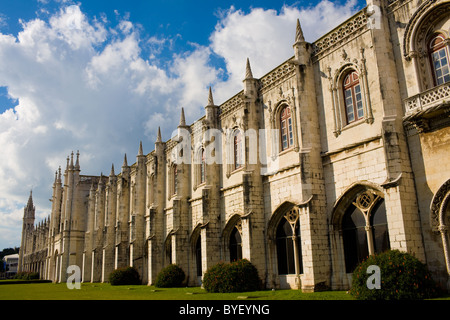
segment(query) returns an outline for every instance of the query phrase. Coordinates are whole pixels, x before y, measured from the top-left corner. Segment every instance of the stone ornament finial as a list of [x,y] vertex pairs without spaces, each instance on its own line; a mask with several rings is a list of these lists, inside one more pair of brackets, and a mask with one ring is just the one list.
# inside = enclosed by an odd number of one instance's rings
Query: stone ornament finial
[[253,76],[252,71],[250,65],[249,58],[247,58],[246,65],[246,72],[245,79],[253,79]]
[[305,42],[305,40],[302,29],[300,23],[299,19],[297,19],[296,33],[295,40],[296,44],[298,42]]
[[212,91],[211,87],[209,87],[209,91],[208,102],[208,106],[214,106],[213,96],[212,95]]

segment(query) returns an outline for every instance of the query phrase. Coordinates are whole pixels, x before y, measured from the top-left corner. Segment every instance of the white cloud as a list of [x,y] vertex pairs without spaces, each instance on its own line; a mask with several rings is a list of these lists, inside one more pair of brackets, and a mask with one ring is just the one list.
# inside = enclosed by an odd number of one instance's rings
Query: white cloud
[[[175,53],[168,64],[157,63],[163,48],[169,48],[176,37],[167,39],[151,36],[142,42],[141,30],[124,16],[115,28],[107,27],[107,18],[90,21],[77,5],[67,5],[45,21],[38,18],[22,23],[23,30],[16,36],[0,34],[0,86],[7,87],[9,96],[18,101],[16,107],[0,115],[0,228],[20,229],[23,208],[31,188],[40,219],[49,214],[53,178],[58,166],[65,168],[65,158],[72,151],[80,150],[82,174],[108,173],[112,162],[119,168],[123,159],[123,154],[127,152],[129,164],[133,162],[138,150],[139,141],[143,139],[144,153],[153,150],[158,125],[163,132],[163,139],[167,139],[178,124],[180,107],[184,107],[188,124],[201,117],[207,102],[208,86],[212,84],[216,105],[221,103],[242,89],[246,57],[250,58],[254,76],[259,78],[293,54],[292,45],[294,39],[296,19],[300,16],[307,40],[316,37],[318,32],[326,32],[315,28],[316,23],[331,30],[337,20],[350,16],[356,1],[352,0],[340,7],[324,0],[317,6],[302,10],[292,7],[284,7],[281,11],[254,9],[247,14],[233,8],[224,12],[215,30],[211,30],[210,46],[192,45],[191,51]],[[211,64],[212,55],[225,59],[227,71]],[[147,59],[142,57],[142,46],[150,46],[151,56]],[[314,14],[318,15],[314,21],[308,17]],[[19,230],[14,239],[20,241]],[[165,69],[159,65],[168,65]]]

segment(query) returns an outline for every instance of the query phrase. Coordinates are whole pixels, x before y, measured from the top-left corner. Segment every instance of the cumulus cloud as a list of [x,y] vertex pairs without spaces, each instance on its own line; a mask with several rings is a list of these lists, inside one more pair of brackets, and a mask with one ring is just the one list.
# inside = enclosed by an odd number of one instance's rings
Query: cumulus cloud
[[[210,45],[204,46],[192,43],[190,51],[173,53],[169,62],[162,64],[157,61],[164,48],[170,48],[174,39],[149,36],[143,41],[140,27],[128,20],[128,16],[122,17],[116,27],[109,27],[105,16],[100,20],[89,20],[78,5],[62,4],[62,10],[46,18],[22,21],[22,31],[15,35],[0,34],[0,86],[6,87],[10,97],[17,101],[17,105],[0,115],[0,144],[2,148],[0,155],[0,246],[8,239],[20,245],[21,220],[30,189],[32,189],[37,211],[37,221],[49,215],[51,190],[55,170],[60,166],[64,170],[66,157],[73,151],[80,150],[82,174],[98,174],[109,171],[112,163],[121,164],[125,152],[131,164],[138,150],[139,141],[143,140],[145,154],[153,149],[158,126],[163,130],[163,139],[168,139],[178,123],[181,106],[185,109],[187,122],[191,123],[202,116],[207,102],[208,87],[212,84],[216,105],[221,103],[242,89],[246,57],[250,58],[254,77],[260,77],[293,55],[292,45],[295,33],[295,21],[299,16],[308,41],[327,31],[316,27],[331,29],[334,25],[355,11],[355,0],[351,0],[341,6],[322,0],[318,6],[304,9],[285,6],[279,11],[254,8],[248,14],[233,8],[222,12],[215,30],[211,30]],[[217,57],[225,62],[226,69],[215,66],[211,60]],[[149,57],[143,57],[142,45],[150,49]],[[13,235],[3,232],[5,228],[18,231]]]

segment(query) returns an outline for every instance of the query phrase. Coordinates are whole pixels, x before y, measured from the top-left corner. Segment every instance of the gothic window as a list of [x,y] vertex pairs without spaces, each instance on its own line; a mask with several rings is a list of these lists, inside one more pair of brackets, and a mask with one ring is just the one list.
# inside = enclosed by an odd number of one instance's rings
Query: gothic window
[[433,37],[429,43],[429,49],[431,66],[433,71],[434,81],[434,85],[440,85],[450,81],[449,58],[449,54],[448,49],[445,43],[445,37],[441,34],[436,35],[438,36]]
[[173,165],[172,170],[172,194],[176,194],[177,192],[178,176],[178,172],[177,165]]
[[347,210],[344,216],[342,226],[345,255],[346,272],[349,273],[353,272],[354,268],[369,255],[368,250],[367,239],[365,229],[365,225],[366,225],[363,213],[352,204]]
[[166,242],[166,260],[167,264],[172,264],[172,245],[171,236],[169,236]]
[[294,237],[293,231],[291,225],[287,219],[283,218],[279,224],[277,228],[276,235],[277,259],[278,265],[278,272],[280,275],[287,274],[296,274],[295,265],[295,258],[294,241],[296,241],[297,248],[299,248],[298,253],[300,264],[299,269],[299,273],[302,273],[301,253],[300,246],[300,241],[299,226],[297,222],[295,226],[295,231],[296,237]]
[[[385,205],[383,199],[378,199],[368,192],[365,192],[357,197],[353,203],[346,210],[342,220],[342,232],[345,258],[346,272],[349,273],[353,272],[354,268],[371,254],[371,245],[374,254],[382,252],[390,248]],[[366,216],[370,217],[367,224]]]
[[280,118],[281,150],[283,151],[293,146],[294,142],[293,139],[293,134],[292,119],[290,107],[286,106],[281,110],[280,114]]
[[385,251],[390,248],[387,221],[386,214],[385,203],[383,200],[378,202],[372,211],[371,216],[371,220],[370,222],[373,229],[373,234],[374,248],[376,253]]
[[237,227],[234,227],[232,231],[230,237],[230,245],[229,243],[230,251],[230,261],[232,262],[237,260],[242,259],[242,242],[241,235]]
[[195,167],[194,181],[196,186],[206,182],[206,178],[205,180],[206,174],[206,169],[205,152],[204,148],[200,148],[197,152],[195,158]]
[[347,119],[347,123],[350,123],[360,119],[364,118],[364,112],[363,105],[361,88],[357,71],[352,71],[344,77],[343,83],[345,111]]
[[195,250],[196,266],[197,272],[197,276],[202,276],[202,264],[201,245],[201,236],[199,235],[196,242]]
[[242,135],[240,131],[241,130],[236,130],[233,137],[234,147],[233,154],[234,152],[234,169],[238,169],[242,167],[243,165],[242,146]]

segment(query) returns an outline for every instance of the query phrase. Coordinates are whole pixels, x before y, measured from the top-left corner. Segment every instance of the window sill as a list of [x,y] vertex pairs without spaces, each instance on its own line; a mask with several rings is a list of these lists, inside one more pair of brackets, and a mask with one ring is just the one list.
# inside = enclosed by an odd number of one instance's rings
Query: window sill
[[365,118],[361,118],[361,119],[355,121],[348,124],[341,129],[341,131],[344,131],[360,125],[364,123],[366,123],[366,119]]
[[294,151],[295,149],[295,147],[293,146],[290,147],[284,150],[280,151],[278,155],[280,156],[290,152],[290,151]]
[[234,175],[233,174],[238,172],[243,171],[244,167],[245,166],[240,166],[240,167],[233,169],[230,173],[230,175]]

